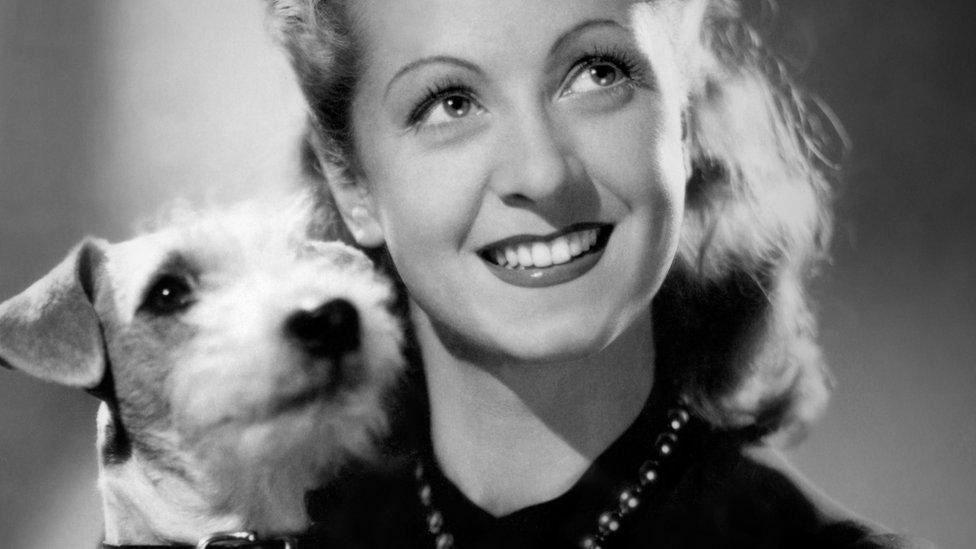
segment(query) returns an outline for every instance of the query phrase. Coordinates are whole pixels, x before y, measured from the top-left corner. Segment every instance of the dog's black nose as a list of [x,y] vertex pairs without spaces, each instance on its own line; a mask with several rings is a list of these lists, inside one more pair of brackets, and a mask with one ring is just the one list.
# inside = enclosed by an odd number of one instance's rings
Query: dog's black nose
[[349,301],[340,298],[329,301],[317,308],[309,311],[300,311],[293,314],[286,320],[285,327],[286,333],[299,342],[306,351],[316,357],[334,357],[360,349],[360,326],[359,315],[356,309]]

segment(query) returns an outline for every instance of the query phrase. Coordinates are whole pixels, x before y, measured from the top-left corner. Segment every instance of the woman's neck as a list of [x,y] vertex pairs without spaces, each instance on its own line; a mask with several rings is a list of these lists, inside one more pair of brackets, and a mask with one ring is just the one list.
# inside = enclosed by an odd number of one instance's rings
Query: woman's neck
[[433,449],[444,474],[472,501],[497,517],[557,497],[569,489],[590,465],[638,416],[651,390],[653,374],[653,351],[650,314],[643,315],[608,347],[594,356],[573,362],[543,365],[481,363],[456,357],[446,349],[425,314],[414,306],[412,315],[423,356],[431,405],[431,425]]

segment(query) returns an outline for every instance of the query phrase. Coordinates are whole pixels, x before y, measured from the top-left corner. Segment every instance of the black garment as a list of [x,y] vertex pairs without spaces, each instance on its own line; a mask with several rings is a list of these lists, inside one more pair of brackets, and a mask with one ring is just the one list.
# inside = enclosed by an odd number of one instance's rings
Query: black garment
[[[670,549],[798,549],[831,548],[860,549],[904,549],[932,547],[924,542],[878,532],[847,514],[803,484],[770,449],[747,444],[737,435],[714,431],[694,420],[679,437],[678,449],[661,475],[661,484],[642,498],[641,507],[625,520],[621,529],[602,545],[608,549],[639,548]],[[474,505],[432,465],[429,446],[405,457],[385,472],[361,470],[343,474],[333,486],[310,497],[310,511],[317,524],[316,532],[331,541],[326,548],[434,548],[434,539],[426,532],[425,512],[417,496],[418,484],[412,473],[417,457],[425,462],[436,508],[443,512],[445,529],[454,536],[456,549],[506,548],[510,549],[575,548],[587,533],[595,532],[598,514],[616,502],[619,489],[636,480],[640,465],[653,454],[654,436],[663,430],[667,409],[659,395],[651,395],[650,403],[630,428],[601,455],[569,491],[555,499],[496,518]]]

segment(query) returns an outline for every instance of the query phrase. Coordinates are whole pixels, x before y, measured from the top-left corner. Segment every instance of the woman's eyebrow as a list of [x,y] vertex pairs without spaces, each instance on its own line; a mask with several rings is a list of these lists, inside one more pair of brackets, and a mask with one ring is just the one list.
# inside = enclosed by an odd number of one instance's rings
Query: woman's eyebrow
[[456,65],[478,74],[482,74],[481,69],[476,65],[470,62],[456,57],[444,55],[436,55],[426,57],[410,62],[399,69],[389,81],[384,94],[384,100],[389,93],[395,81],[404,75],[417,69],[430,64],[449,64]]
[[[450,64],[458,66],[478,74],[482,74],[481,69],[473,63],[457,57],[446,55],[434,55],[415,60],[401,67],[389,81],[384,92],[384,100],[388,95],[395,82],[406,74],[429,64]],[[561,48],[565,42],[577,35],[593,28],[602,27],[613,27],[623,30],[627,30],[620,23],[611,19],[594,19],[583,21],[564,32],[556,39],[550,49],[549,56],[551,56]]]
[[614,27],[626,31],[627,29],[618,22],[611,19],[594,19],[581,22],[563,33],[557,38],[551,47],[549,53],[550,57],[554,55],[566,42],[577,35],[594,28],[603,27]]

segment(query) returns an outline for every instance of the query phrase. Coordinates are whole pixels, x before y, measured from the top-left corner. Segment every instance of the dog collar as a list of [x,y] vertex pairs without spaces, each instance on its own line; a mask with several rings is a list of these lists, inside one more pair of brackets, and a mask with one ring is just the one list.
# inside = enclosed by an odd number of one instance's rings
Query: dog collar
[[103,542],[100,549],[159,549],[163,548],[176,549],[301,549],[313,547],[321,547],[323,541],[320,537],[312,535],[292,536],[280,536],[261,539],[253,532],[247,531],[220,533],[206,536],[194,545],[186,544],[144,545],[137,544],[115,545]]

